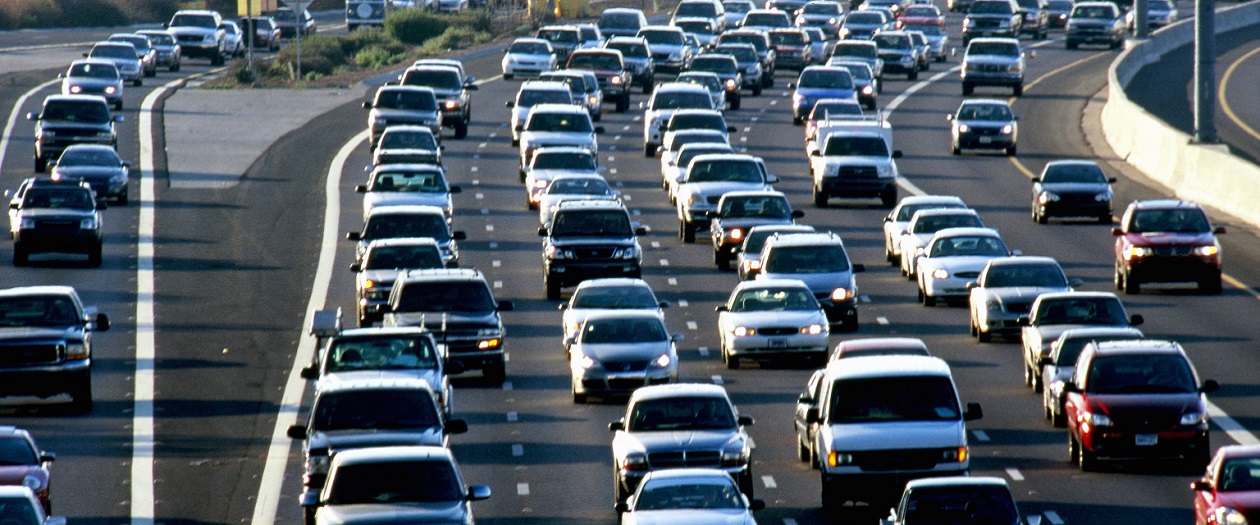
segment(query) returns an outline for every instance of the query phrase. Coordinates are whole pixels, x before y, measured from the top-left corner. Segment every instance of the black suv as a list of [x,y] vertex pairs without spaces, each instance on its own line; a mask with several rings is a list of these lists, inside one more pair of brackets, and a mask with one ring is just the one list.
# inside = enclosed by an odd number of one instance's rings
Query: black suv
[[84,306],[74,288],[67,286],[31,286],[0,290],[0,396],[34,395],[43,398],[69,393],[73,409],[87,413],[92,407],[91,375],[92,332],[109,330],[110,322],[107,315],[95,312],[95,308]]
[[80,253],[87,254],[89,266],[100,266],[102,259],[102,219],[100,211],[106,208],[104,201],[97,201],[88,183],[81,181],[57,181],[45,178],[31,178],[24,181],[16,192],[11,194],[10,207],[11,235],[13,239],[13,264],[19,266],[27,264],[30,254],[39,252]]
[[538,228],[539,236],[544,237],[543,248],[544,283],[547,299],[559,300],[562,286],[574,286],[586,279],[601,277],[623,277],[640,278],[642,250],[635,236],[646,234],[646,229],[632,224],[628,211],[620,201],[564,201],[558,206],[549,225]]
[[466,136],[471,118],[471,91],[478,90],[478,86],[462,76],[460,70],[454,67],[433,65],[408,68],[400,78],[401,85],[421,86],[433,89],[441,111],[443,126],[453,126],[455,139],[461,139]]
[[496,301],[482,273],[472,269],[429,269],[403,271],[395,281],[388,303],[382,306],[383,326],[423,326],[431,331],[438,342],[447,348],[447,362],[456,362],[463,370],[480,369],[488,380],[501,384],[505,378],[504,331],[499,312],[514,309],[512,301]]
[[1017,38],[1021,31],[1023,17],[1020,12],[1019,5],[1013,0],[978,0],[972,3],[964,20],[963,29],[963,42],[965,47],[975,37],[1002,37]]
[[49,159],[56,159],[67,146],[74,144],[102,144],[116,147],[116,135],[114,123],[123,121],[123,117],[111,115],[108,102],[104,97],[93,95],[51,95],[45,98],[41,112],[27,113],[27,119],[35,122],[34,171],[45,172]]

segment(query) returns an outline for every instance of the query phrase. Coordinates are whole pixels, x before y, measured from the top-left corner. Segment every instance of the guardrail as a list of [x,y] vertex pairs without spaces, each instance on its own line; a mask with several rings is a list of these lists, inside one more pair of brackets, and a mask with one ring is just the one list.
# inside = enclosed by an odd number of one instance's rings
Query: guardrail
[[[1176,129],[1129,100],[1125,91],[1136,74],[1143,68],[1159,60],[1162,55],[1194,43],[1194,19],[1190,18],[1157,31],[1147,40],[1133,45],[1124,51],[1109,68],[1108,100],[1101,113],[1102,127],[1108,143],[1117,154],[1152,179],[1173,189],[1177,197],[1210,205],[1260,228],[1260,167],[1230,153],[1225,145],[1202,145],[1193,143],[1193,136]],[[1216,31],[1222,33],[1260,24],[1260,1],[1217,10]]]

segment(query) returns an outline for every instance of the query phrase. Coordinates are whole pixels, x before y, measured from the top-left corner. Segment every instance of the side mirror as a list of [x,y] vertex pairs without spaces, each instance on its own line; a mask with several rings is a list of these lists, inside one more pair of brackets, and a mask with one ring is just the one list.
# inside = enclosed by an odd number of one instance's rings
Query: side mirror
[[347,240],[355,241],[359,241],[361,238],[361,233],[356,231],[347,232],[346,237]]
[[307,380],[313,380],[318,379],[319,375],[319,370],[314,367],[303,367],[300,372],[300,377]]
[[623,419],[609,423],[608,427],[610,431],[620,431],[624,430],[624,419]]
[[637,236],[642,236],[647,235],[647,228],[645,227],[640,226],[634,228],[634,234]]
[[669,307],[671,303],[667,300],[663,300],[658,302],[658,307],[662,309],[667,308]]
[[568,303],[562,303],[557,306],[557,310],[563,311],[564,310],[568,309]]
[[724,312],[729,311],[729,307],[726,305],[717,305],[719,306],[715,306],[714,311],[717,312]]
[[902,158],[903,154],[902,150],[894,150],[892,153],[891,158],[896,159]]
[[109,317],[103,313],[98,313],[95,317],[94,327],[93,327],[95,331],[108,331],[111,325]]
[[719,218],[720,216],[719,212],[716,210],[707,210],[704,212],[704,216],[711,219]]
[[353,273],[358,273],[362,271],[362,264],[358,262],[349,264],[349,270]]
[[485,500],[491,497],[491,488],[486,485],[475,485],[469,488],[467,499],[474,501]]
[[1213,233],[1216,234],[1224,234],[1228,233],[1226,228],[1222,226],[1218,226],[1213,229]]
[[353,190],[357,193],[365,193],[369,190],[368,189],[367,185],[356,185]]
[[448,435],[466,433],[468,430],[468,426],[465,420],[459,419],[448,419],[445,423],[443,429],[443,433],[448,434]]
[[1138,314],[1135,314],[1130,316],[1130,326],[1138,326],[1144,323],[1144,319],[1142,315]]
[[457,230],[457,231],[452,232],[451,238],[454,240],[466,240],[467,236],[466,232]]
[[449,188],[449,193],[453,194],[462,193],[462,186],[458,185],[451,185]]
[[813,404],[815,403],[814,399],[807,394],[803,393],[798,396],[797,403],[802,404]]
[[685,339],[685,338],[684,334],[680,333],[674,333],[671,337],[671,341],[676,343],[681,342]]
[[646,110],[647,108],[648,107],[646,102],[641,101],[639,104],[639,109],[642,110]]
[[766,183],[771,184],[776,184],[780,182],[780,178],[779,177],[775,175],[770,174],[766,176]]
[[755,421],[753,417],[749,415],[739,415],[737,419],[740,426],[751,426],[755,424]]
[[972,402],[967,404],[964,414],[964,421],[971,421],[983,418],[983,411],[980,404]]
[[1112,236],[1120,236],[1124,234],[1123,230],[1119,227],[1113,227],[1110,232]]
[[40,119],[40,114],[35,112],[29,112],[26,116],[27,120],[32,121],[36,121]]
[[525,127],[523,123],[517,125],[514,129],[516,130],[514,131],[520,132],[524,131]]
[[791,218],[796,219],[803,218],[805,214],[802,210],[793,210],[790,215]]
[[1040,183],[1041,181],[1041,177],[1037,176],[1035,176],[1030,179],[1031,184],[1032,183]]
[[292,425],[288,427],[286,434],[289,437],[296,440],[303,440],[307,438],[307,431],[305,426],[297,425]]
[[946,116],[946,120],[949,121],[953,121],[954,119],[954,115],[952,114],[947,114]]
[[1193,481],[1190,485],[1191,490],[1198,491],[1207,491],[1212,489],[1211,484],[1208,480],[1204,479]]
[[464,89],[468,90],[469,91],[475,91],[479,90],[479,86],[478,85],[469,83],[470,84],[465,84]]
[[980,287],[977,281],[970,281],[966,283],[965,287],[967,290],[971,290]]
[[852,264],[852,272],[854,273],[865,272],[866,270],[864,264],[858,263],[854,264]]
[[1069,287],[1074,289],[1084,285],[1083,279],[1077,278],[1072,278],[1068,281]]
[[633,500],[633,496],[629,496],[631,498],[626,501],[620,501],[616,502],[615,507],[615,511],[621,513],[625,513],[630,511],[630,501]]
[[537,230],[537,235],[541,237],[546,237],[547,235],[547,230],[545,226],[540,226]]
[[320,506],[319,495],[317,491],[304,491],[300,497],[300,506],[308,508]]
[[1030,318],[1027,316],[1021,316],[1016,319],[1016,324],[1020,326],[1030,326]]
[[502,300],[504,301],[499,301],[496,310],[499,311],[510,311],[514,310],[514,302],[510,300]]
[[805,418],[808,423],[820,423],[821,421],[819,410],[817,407],[809,407],[806,411]]
[[766,507],[765,501],[761,499],[752,499],[749,503],[749,509],[753,511],[757,511],[762,510]]
[[505,107],[508,108],[512,108],[515,106],[514,101],[513,101],[510,100],[505,102]]
[[365,101],[360,105],[365,109],[372,109],[372,102],[370,101]]
[[1203,382],[1199,389],[1200,393],[1211,393],[1219,390],[1220,386],[1216,380],[1212,379],[1208,379]]

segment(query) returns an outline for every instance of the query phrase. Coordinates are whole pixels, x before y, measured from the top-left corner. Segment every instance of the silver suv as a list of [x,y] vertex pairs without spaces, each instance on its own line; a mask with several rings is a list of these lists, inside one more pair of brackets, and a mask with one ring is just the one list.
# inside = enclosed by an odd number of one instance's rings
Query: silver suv
[[180,46],[182,56],[209,58],[212,66],[224,65],[226,54],[226,38],[225,31],[222,27],[223,20],[219,12],[207,10],[180,10],[175,13],[169,23],[163,25],[174,37]]
[[1011,87],[1015,96],[1022,95],[1024,82],[1025,56],[1018,40],[1014,38],[973,38],[967,46],[961,70],[962,92],[963,96],[972,95],[976,86],[996,86]]
[[843,242],[834,232],[775,235],[767,240],[760,255],[761,267],[756,279],[798,279],[806,283],[826,313],[828,322],[833,326],[840,325],[851,331],[858,329],[857,295],[858,289],[854,273],[866,271],[864,265],[851,263]]
[[362,107],[369,110],[368,125],[371,135],[370,148],[375,149],[385,129],[390,126],[402,124],[428,127],[435,137],[440,137],[442,129],[442,117],[435,92],[432,88],[416,86],[382,86],[376,93],[373,100],[363,102]]

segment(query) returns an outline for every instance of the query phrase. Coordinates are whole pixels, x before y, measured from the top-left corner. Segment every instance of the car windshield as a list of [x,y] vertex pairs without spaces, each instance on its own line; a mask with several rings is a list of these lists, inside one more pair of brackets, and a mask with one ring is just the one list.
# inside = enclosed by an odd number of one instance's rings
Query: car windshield
[[570,68],[578,68],[598,70],[622,70],[621,60],[616,55],[608,53],[580,53],[571,56],[568,66]]
[[91,190],[81,187],[31,187],[25,193],[22,203],[22,208],[43,208],[87,210],[96,209],[92,197]]
[[[850,64],[840,64],[839,67],[843,67],[850,72],[850,76],[854,79],[868,83],[872,80],[873,76],[871,69],[865,64],[854,63]],[[845,108],[854,108],[857,112],[853,114],[861,114],[861,107],[857,104],[836,104]]]
[[894,219],[895,221],[906,222],[912,219],[915,213],[921,210],[930,209],[953,208],[961,208],[966,207],[960,202],[947,202],[945,203],[934,203],[906,204],[901,207]]
[[683,2],[678,5],[674,14],[675,18],[693,17],[712,18],[717,16],[716,6],[710,2]]
[[325,503],[330,505],[453,502],[465,500],[465,489],[451,463],[443,459],[428,460],[390,459],[383,461],[344,465],[337,468],[328,482],[331,486]]
[[688,74],[684,73],[677,78],[677,82],[689,83],[699,85],[704,87],[711,92],[716,92],[722,89],[721,80],[715,76],[711,75]]
[[1208,233],[1211,229],[1210,224],[1205,214],[1200,209],[1140,209],[1133,212],[1128,231],[1132,233]]
[[1100,167],[1090,164],[1060,164],[1047,167],[1040,179],[1042,183],[1081,183],[1102,184],[1106,183],[1106,178]]
[[797,46],[806,45],[805,33],[797,31],[776,31],[769,34],[772,45]]
[[94,47],[89,54],[89,58],[104,58],[108,59],[113,58],[138,60],[137,51],[134,46],[128,45],[99,45]]
[[951,487],[927,487],[915,489],[906,502],[904,522],[918,524],[964,523],[986,525],[1010,525],[1019,523],[1018,513],[1008,489],[1002,486],[990,485],[974,485]]
[[743,509],[743,502],[739,490],[733,483],[727,481],[682,479],[656,482],[656,480],[644,486],[637,495],[634,511],[682,509]]
[[1169,0],[1150,0],[1148,6],[1148,10],[1163,11],[1169,11],[1173,10],[1173,6]]
[[830,397],[831,403],[827,416],[827,424],[900,421],[947,421],[960,419],[961,414],[952,383],[947,376],[901,376],[839,379],[833,383]]
[[538,38],[545,39],[554,44],[576,44],[580,41],[577,29],[571,30],[558,29],[550,30],[545,29],[539,31]]
[[423,91],[396,90],[385,90],[378,94],[375,104],[375,108],[427,111],[437,111],[437,106],[436,98],[431,92]]
[[463,81],[458,71],[453,69],[446,70],[440,69],[412,69],[405,72],[402,84],[407,85],[426,86],[444,90],[457,90],[461,89],[463,85]]
[[922,33],[927,36],[938,36],[944,34],[943,30],[939,25],[933,24],[904,24],[903,29],[907,31],[916,31]]
[[611,42],[606,45],[607,48],[621,51],[623,57],[634,58],[645,58],[650,57],[649,47],[643,43],[633,42]]
[[396,311],[409,312],[488,312],[495,309],[495,303],[489,290],[484,282],[476,281],[440,281],[438,282],[427,282],[422,285],[407,286],[403,291]]
[[443,268],[444,265],[441,254],[436,245],[403,245],[399,246],[376,246],[368,252],[364,270],[401,269],[420,269]]
[[765,288],[745,290],[739,293],[731,303],[730,311],[735,312],[794,311],[815,311],[821,307],[808,288],[800,287],[779,287],[777,288]]
[[167,46],[171,46],[175,44],[173,36],[166,34],[145,33],[144,35],[155,45]]
[[578,178],[564,178],[555,180],[547,187],[547,194],[552,195],[589,195],[604,196],[611,195],[611,189],[608,184],[604,179],[597,177],[584,177]]
[[1042,301],[1037,312],[1037,324],[1042,325],[1069,324],[1124,325],[1128,325],[1129,321],[1119,300],[1112,298],[1083,298],[1060,298]]
[[687,177],[687,182],[691,183],[714,182],[733,182],[760,183],[764,182],[762,170],[756,162],[749,160],[730,159],[732,160],[725,160],[693,161],[689,166]]
[[599,36],[597,32],[597,27],[587,25],[579,27],[580,34],[583,41],[599,40]]
[[515,42],[509,47],[508,54],[541,55],[551,54],[547,44],[540,42]]
[[77,309],[72,299],[62,295],[25,295],[4,298],[0,298],[0,326],[14,327],[21,326],[67,326],[81,324],[82,320],[77,317]]
[[1050,264],[1006,264],[990,266],[985,275],[984,286],[987,288],[1018,287],[1066,288],[1068,284],[1063,272],[1058,265]]
[[873,136],[869,137],[838,135],[827,140],[824,156],[865,156],[890,157],[887,144],[882,137]]
[[631,411],[628,426],[628,431],[661,431],[735,429],[737,422],[729,402],[723,398],[708,396],[694,396],[643,400],[636,403]]
[[967,213],[965,214],[953,214],[929,215],[920,217],[910,229],[911,233],[920,234],[930,234],[947,228],[962,227],[983,227],[979,216],[975,214]]
[[416,237],[424,237],[433,238],[439,242],[450,240],[450,232],[444,217],[441,213],[403,214],[392,213],[375,215],[369,218],[361,238],[366,241],[389,238]]
[[680,46],[684,44],[684,38],[683,29],[678,31],[662,30],[655,30],[641,31],[639,35],[647,41],[649,45],[669,45]]
[[213,16],[198,15],[178,14],[174,16],[169,24],[170,27],[198,27],[212,29],[217,28]]
[[[439,418],[432,397],[417,390],[373,389],[353,389],[321,395],[312,410],[310,429],[320,431],[331,431],[355,429],[371,429],[378,430],[434,427],[439,424]],[[352,358],[352,354],[343,358],[347,360]]]
[[719,47],[714,50],[718,53],[728,54],[735,58],[737,62],[748,63],[757,62],[759,59],[755,49],[740,46],[742,47]]
[[785,13],[751,13],[744,18],[743,26],[748,27],[790,27],[790,23]]
[[109,110],[105,103],[93,101],[55,101],[47,104],[39,118],[45,120],[53,120],[99,124],[110,122],[110,115]]
[[[725,138],[720,134],[709,132],[702,132],[680,131],[675,133],[666,144],[666,150],[677,153],[684,144],[696,144],[701,143],[727,145]],[[686,163],[679,162],[677,166],[686,166]]]
[[832,103],[823,103],[815,104],[815,108],[811,111],[810,120],[816,120],[834,118],[842,118],[848,116],[861,116],[863,113],[860,105],[850,102],[836,102]]
[[947,257],[1004,256],[1009,254],[1007,248],[1002,239],[992,236],[959,236],[942,237],[933,242],[927,251],[929,257]]
[[665,342],[669,337],[664,326],[660,320],[654,317],[645,318],[603,318],[595,320],[588,320],[583,326],[581,334],[581,342],[585,344],[640,343]]
[[967,49],[967,55],[992,55],[1014,57],[1020,54],[1019,44],[1011,42],[971,42]]
[[378,147],[381,149],[400,149],[437,150],[438,146],[432,132],[416,131],[400,131],[387,128],[382,136]]
[[724,11],[728,13],[735,13],[737,14],[746,13],[752,10],[755,6],[750,2],[723,2]]
[[982,121],[1008,121],[1012,120],[1012,115],[1009,107],[1004,104],[973,104],[964,104],[958,111],[957,120]]
[[574,132],[589,133],[593,131],[589,116],[585,113],[562,113],[536,112],[530,114],[527,125],[526,130],[532,131],[555,132]]
[[1009,3],[1005,1],[997,1],[993,2],[987,1],[979,1],[972,4],[968,10],[968,14],[1013,14],[1013,11]]
[[583,288],[576,291],[572,300],[571,308],[592,309],[655,309],[660,308],[658,302],[652,291],[645,286],[628,286],[595,286]]
[[438,355],[430,339],[426,337],[413,335],[383,336],[378,335],[364,338],[341,338],[334,340],[327,354],[327,363],[325,371],[329,373],[363,370],[436,369],[438,364]]
[[1071,18],[1109,19],[1113,18],[1114,13],[1110,6],[1077,6],[1071,14]]
[[860,12],[851,12],[845,19],[844,25],[882,25],[884,22],[884,18],[882,14],[871,12],[858,11]]
[[766,273],[781,274],[796,274],[835,273],[849,271],[850,265],[847,255],[843,247],[839,245],[819,245],[817,246],[787,246],[774,248],[768,261],[764,261],[763,268]]
[[1100,356],[1090,362],[1085,392],[1099,394],[1177,393],[1192,393],[1198,391],[1187,361],[1178,354],[1154,354],[1150,355],[1126,354],[1127,355]]
[[853,89],[853,79],[846,69],[808,69],[800,75],[798,85],[802,88],[831,89]]
[[[668,131],[675,131],[683,129],[710,129],[716,131],[726,131],[726,119],[720,115],[688,113],[676,113],[669,120],[669,124],[664,127]],[[706,101],[710,97],[704,96]]]
[[878,52],[878,48],[873,45],[838,45],[833,49],[832,57],[854,57],[868,59],[873,59],[877,58]]
[[515,105],[518,107],[528,108],[538,104],[548,103],[563,104],[571,104],[573,101],[572,92],[570,91],[555,89],[526,89],[519,92]]
[[675,163],[676,166],[685,166],[689,165],[691,160],[700,155],[709,154],[731,153],[732,149],[724,146],[713,148],[686,148],[680,151]]
[[1260,490],[1260,457],[1244,457],[1232,457],[1222,463],[1218,483],[1218,490],[1224,492],[1255,491]]
[[906,9],[903,16],[907,18],[918,17],[926,17],[935,18],[939,16],[939,14],[935,8],[927,6],[913,6]]
[[1056,341],[1056,347],[1052,356],[1056,367],[1069,368],[1074,366],[1079,356],[1087,344],[1091,342],[1100,342],[1134,340],[1142,339],[1139,334],[1116,334],[1114,335],[1103,335],[1072,337],[1066,338],[1062,336]]
[[700,57],[693,60],[691,69],[695,71],[712,72],[718,74],[734,75],[738,70],[738,66],[736,60],[732,57]]
[[606,13],[601,16],[598,24],[600,28],[607,28],[628,29],[632,28],[636,29],[640,27],[641,21],[638,15],[633,13]]
[[374,175],[368,190],[379,192],[446,193],[449,189],[442,172],[437,170],[413,171],[392,170],[377,171]]
[[16,436],[9,436],[11,437],[0,438],[0,467],[8,466],[27,465],[35,465],[39,464],[39,458],[27,439]]
[[658,90],[652,100],[651,109],[678,109],[699,108],[706,109],[712,107],[712,100],[708,92]]
[[596,159],[593,155],[586,153],[553,153],[541,152],[535,155],[532,165],[533,169],[540,170],[593,171],[597,169]]
[[117,167],[121,166],[121,161],[112,148],[82,148],[73,146],[66,149],[58,159],[57,166],[62,167],[94,166],[99,167]]
[[35,505],[25,496],[16,495],[0,498],[0,518],[4,523],[21,524],[40,524],[43,517],[36,512]]
[[841,6],[837,3],[825,2],[811,2],[804,5],[800,12],[805,14],[816,15],[840,15],[842,12]]
[[626,213],[620,210],[563,210],[552,220],[551,237],[610,237],[627,238],[633,235],[629,219]]
[[785,198],[774,196],[772,197],[729,197],[722,200],[720,206],[719,215],[723,218],[766,218],[787,219],[790,215],[789,206]]
[[873,40],[876,42],[878,48],[883,49],[899,49],[903,50],[910,49],[912,45],[908,35],[902,34],[876,34]]
[[704,34],[710,34],[714,33],[712,23],[705,21],[683,21],[675,23],[675,26],[687,33]]

